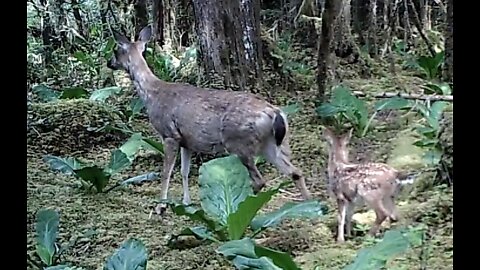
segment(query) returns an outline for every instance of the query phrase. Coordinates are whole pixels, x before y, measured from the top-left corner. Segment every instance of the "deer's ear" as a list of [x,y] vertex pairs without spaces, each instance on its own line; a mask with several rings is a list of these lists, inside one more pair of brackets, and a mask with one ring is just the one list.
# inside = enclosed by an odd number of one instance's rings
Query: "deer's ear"
[[112,30],[112,31],[114,38],[118,44],[119,45],[123,47],[129,44],[130,42],[126,36],[114,30]]
[[138,41],[144,42],[146,43],[151,40],[152,34],[152,29],[151,25],[147,25],[141,30],[138,37]]
[[352,136],[353,132],[353,128],[351,128],[342,138],[343,141],[349,142]]

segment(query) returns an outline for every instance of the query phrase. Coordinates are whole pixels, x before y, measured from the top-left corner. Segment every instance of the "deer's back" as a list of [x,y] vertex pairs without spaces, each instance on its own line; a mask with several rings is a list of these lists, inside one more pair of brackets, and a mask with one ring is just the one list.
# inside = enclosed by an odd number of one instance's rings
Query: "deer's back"
[[394,192],[396,184],[397,171],[386,164],[380,163],[366,163],[364,164],[357,164],[356,166],[338,170],[336,173],[336,183],[334,188],[336,192],[344,193],[343,195],[353,200],[358,195],[362,197],[371,196]]
[[149,113],[152,123],[162,137],[172,137],[178,139],[182,147],[188,148],[193,151],[213,154],[224,152],[223,137],[230,135],[225,133],[234,132],[241,133],[242,130],[250,129],[254,136],[263,136],[267,131],[262,125],[258,125],[259,119],[267,118],[266,116],[273,113],[275,107],[251,94],[224,90],[216,90],[204,89],[182,84],[171,84],[170,88],[159,92],[156,98],[156,105],[152,104]]

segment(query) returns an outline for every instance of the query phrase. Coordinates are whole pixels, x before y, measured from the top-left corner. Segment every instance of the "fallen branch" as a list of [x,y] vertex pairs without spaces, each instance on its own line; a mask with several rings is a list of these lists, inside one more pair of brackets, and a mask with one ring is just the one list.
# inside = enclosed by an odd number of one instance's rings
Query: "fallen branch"
[[[437,101],[437,100],[453,102],[453,95],[433,95],[413,94],[399,93],[387,92],[383,92],[385,93],[376,94],[372,95],[372,97],[377,98],[382,98],[401,97],[407,99],[422,100],[426,100]],[[353,91],[353,95],[360,97],[365,97],[368,95],[363,92],[359,91]]]

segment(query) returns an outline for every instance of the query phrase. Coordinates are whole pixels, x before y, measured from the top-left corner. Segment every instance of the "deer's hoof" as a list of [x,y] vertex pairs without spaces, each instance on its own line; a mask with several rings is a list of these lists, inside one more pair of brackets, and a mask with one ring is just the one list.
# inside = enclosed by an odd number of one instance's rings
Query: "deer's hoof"
[[161,216],[164,215],[167,209],[167,205],[163,203],[161,203],[157,205],[155,209],[156,214]]
[[258,193],[264,188],[265,184],[266,183],[257,184],[256,182],[253,186],[253,190],[254,194],[257,194]]

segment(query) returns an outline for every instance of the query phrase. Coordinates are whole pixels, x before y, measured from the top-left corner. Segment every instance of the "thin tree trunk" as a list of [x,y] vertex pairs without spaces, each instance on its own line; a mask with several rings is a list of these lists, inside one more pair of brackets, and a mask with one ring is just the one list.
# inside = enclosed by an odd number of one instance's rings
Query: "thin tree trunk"
[[72,8],[74,17],[76,21],[78,28],[79,32],[83,35],[85,35],[86,34],[84,30],[84,24],[81,15],[78,1],[76,0],[71,0]]
[[242,0],[241,2],[234,0],[218,0],[214,1],[198,0],[193,0],[196,23],[196,27],[200,50],[200,61],[207,74],[207,79],[211,80],[213,77],[207,72],[212,72],[221,78],[223,78],[224,86],[243,90],[256,87],[261,77],[262,58],[260,32],[259,4],[258,0]]
[[322,104],[325,100],[326,85],[328,80],[328,69],[330,62],[330,50],[331,42],[333,38],[333,31],[338,14],[342,5],[342,0],[325,0],[325,4],[324,13],[322,16],[321,39],[319,45],[318,54],[317,73],[318,95],[318,99]]
[[445,36],[445,61],[444,66],[443,79],[448,82],[453,83],[453,0],[447,0],[447,24]]
[[163,5],[163,0],[153,0],[152,16],[153,20],[153,31],[155,39],[161,47],[164,45],[164,18],[163,14],[164,10]]
[[135,16],[133,17],[135,28],[135,38],[139,38],[138,37],[139,32],[148,24],[147,0],[135,0],[134,4]]
[[368,31],[368,45],[369,51],[372,55],[374,57],[378,56],[377,49],[377,0],[370,0],[369,3],[369,15],[368,17],[369,21],[368,26],[369,24]]

